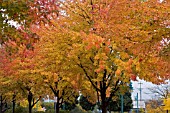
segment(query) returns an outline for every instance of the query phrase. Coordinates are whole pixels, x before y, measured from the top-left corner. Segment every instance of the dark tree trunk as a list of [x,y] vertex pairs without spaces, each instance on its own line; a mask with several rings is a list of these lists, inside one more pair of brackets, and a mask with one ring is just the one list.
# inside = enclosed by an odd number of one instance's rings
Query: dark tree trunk
[[4,113],[5,111],[9,109],[7,104],[5,96],[4,99],[2,95],[0,95],[0,113]]
[[107,113],[107,105],[108,107],[107,101],[109,100],[106,100],[106,91],[108,87],[106,87],[106,75],[107,71],[105,69],[103,79],[100,83],[100,87],[101,91],[100,90],[101,95],[101,99],[102,103],[101,102],[102,106],[101,105],[102,108],[102,113]]
[[16,98],[15,100],[16,95],[14,94],[12,99],[13,107],[13,111],[12,109],[13,113],[15,113],[15,108]]
[[102,107],[101,105],[102,109],[102,113],[107,113],[107,108],[106,97],[106,93],[102,93],[101,95]]
[[59,102],[57,102],[59,101],[55,102],[54,106],[55,104],[55,113],[59,113]]
[[32,107],[31,103],[33,98],[33,95],[30,90],[28,96],[29,109],[29,113],[32,113]]
[[2,108],[3,104],[2,99],[2,95],[0,95],[0,113],[2,113]]

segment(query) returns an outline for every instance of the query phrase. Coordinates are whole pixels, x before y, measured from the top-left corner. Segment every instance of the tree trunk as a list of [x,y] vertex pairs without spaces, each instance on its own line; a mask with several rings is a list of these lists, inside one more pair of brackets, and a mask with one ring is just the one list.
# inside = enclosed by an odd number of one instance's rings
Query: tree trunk
[[15,100],[16,95],[14,94],[12,99],[13,107],[13,111],[12,109],[13,113],[15,113],[15,106],[16,98]]
[[55,111],[55,113],[59,113],[59,102],[58,101],[54,103]]
[[2,99],[2,95],[0,95],[0,113],[2,113],[2,108],[3,104]]
[[29,103],[29,113],[32,113],[32,108],[30,102]]
[[106,107],[107,109],[106,102],[102,102],[102,113],[107,113],[107,110]]
[[13,113],[15,113],[15,101],[13,101],[13,111],[12,109]]
[[28,96],[29,109],[29,113],[32,113],[32,107],[31,103],[33,98],[33,96],[30,90]]
[[1,94],[0,96],[0,113],[5,113],[8,108],[9,110],[7,103],[4,96],[4,99]]
[[102,113],[107,113],[107,109],[106,96],[106,92],[102,92],[101,95],[102,107]]

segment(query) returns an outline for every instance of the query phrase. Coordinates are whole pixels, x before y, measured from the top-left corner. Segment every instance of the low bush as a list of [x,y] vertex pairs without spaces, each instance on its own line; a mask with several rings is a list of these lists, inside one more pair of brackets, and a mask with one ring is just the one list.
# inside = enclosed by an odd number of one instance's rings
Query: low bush
[[79,105],[77,105],[74,109],[69,112],[72,113],[88,113],[83,109],[81,109],[83,108]]
[[37,112],[32,112],[35,113],[47,113],[43,111],[35,111]]
[[46,111],[51,110],[49,109],[54,109],[54,103],[52,102],[43,102],[42,105],[42,107],[45,107]]
[[[23,106],[19,106],[15,108],[15,113],[28,113],[28,108],[22,107]],[[12,113],[12,108],[8,110],[4,113]]]

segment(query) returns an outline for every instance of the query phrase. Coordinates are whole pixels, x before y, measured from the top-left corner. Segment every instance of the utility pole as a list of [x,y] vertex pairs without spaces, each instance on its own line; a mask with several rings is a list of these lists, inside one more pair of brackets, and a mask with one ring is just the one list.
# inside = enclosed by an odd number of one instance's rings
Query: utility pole
[[123,113],[123,94],[121,94],[121,113]]
[[137,98],[136,96],[137,100],[137,113],[139,113],[139,107],[138,103],[139,105],[138,100],[138,92],[137,94]]
[[139,82],[141,83],[137,83],[140,84],[140,89],[139,87],[140,95],[140,103],[142,99],[142,90],[141,85],[144,83]]

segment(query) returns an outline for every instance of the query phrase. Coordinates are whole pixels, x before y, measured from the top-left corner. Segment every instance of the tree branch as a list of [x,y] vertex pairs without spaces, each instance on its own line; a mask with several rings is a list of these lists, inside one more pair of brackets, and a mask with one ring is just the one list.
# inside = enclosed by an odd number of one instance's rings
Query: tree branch
[[120,82],[119,78],[116,82],[114,89],[113,88],[109,98],[107,102],[111,101],[112,97],[115,96],[115,91],[116,93],[119,89],[118,84]]
[[87,72],[81,63],[77,65],[80,66],[83,70],[86,76],[89,80],[93,87],[98,91],[100,91],[100,90],[93,82],[91,78],[88,74]]
[[54,94],[55,95],[57,95],[56,89],[55,91],[54,89],[50,84],[49,86],[50,88]]
[[[40,97],[35,102],[33,101],[33,104],[31,105],[31,108],[33,108],[35,104],[37,104],[40,101]],[[33,100],[35,100],[33,99]]]

